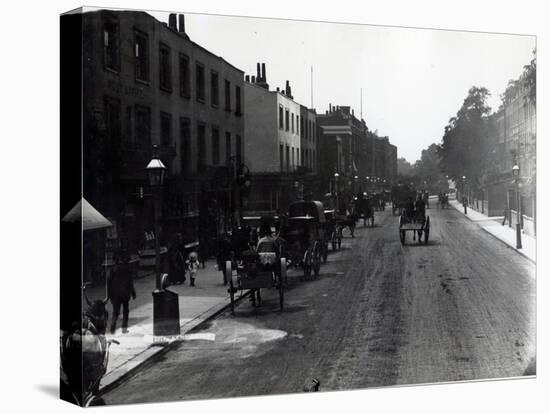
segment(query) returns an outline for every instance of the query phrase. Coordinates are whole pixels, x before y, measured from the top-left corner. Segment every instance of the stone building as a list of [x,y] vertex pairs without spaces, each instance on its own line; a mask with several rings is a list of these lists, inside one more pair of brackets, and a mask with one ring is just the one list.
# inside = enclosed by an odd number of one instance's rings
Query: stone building
[[[370,181],[372,177],[378,178],[381,184],[385,179],[388,186],[394,180],[397,174],[397,148],[389,142],[389,137],[379,137],[368,129],[364,120],[356,118],[353,110],[348,106],[334,106],[329,103],[329,110],[317,116],[320,129],[319,138],[319,150],[320,154],[319,171],[319,178],[327,192],[333,192],[336,188],[349,196],[353,193],[362,192],[373,187]],[[337,172],[339,177],[334,177]]]
[[185,16],[170,14],[168,24],[159,21],[145,12],[100,10],[83,14],[83,95],[84,189],[85,197],[115,224],[110,236],[114,247],[125,247],[135,252],[148,244],[145,234],[154,228],[150,194],[146,181],[145,168],[152,155],[152,144],[158,145],[160,158],[168,169],[163,194],[162,230],[159,236],[165,241],[171,235],[180,233],[185,243],[198,241],[199,233],[205,236],[214,235],[227,226],[236,203],[232,198],[233,165],[244,160],[243,72],[191,40],[185,29]]
[[520,210],[523,216],[523,226],[525,231],[531,234],[535,234],[536,202],[536,105],[530,98],[530,89],[525,86],[520,77],[515,87],[511,88],[506,100],[492,118],[495,126],[495,136],[491,137],[494,147],[494,173],[486,186],[486,193],[481,196],[483,201],[487,200],[488,214],[493,215],[502,215],[505,210],[512,210],[510,224],[515,225],[515,212],[517,208],[514,177],[512,175],[512,167],[517,164],[520,168],[519,188],[520,192]]
[[247,137],[245,154],[245,162],[252,175],[252,187],[247,209],[257,211],[271,211],[285,208],[292,201],[312,191],[317,162],[316,112],[298,103],[293,99],[291,87],[288,80],[284,88],[269,89],[267,80],[265,64],[257,63],[257,76],[245,76],[244,97],[247,115],[245,119],[245,133]]

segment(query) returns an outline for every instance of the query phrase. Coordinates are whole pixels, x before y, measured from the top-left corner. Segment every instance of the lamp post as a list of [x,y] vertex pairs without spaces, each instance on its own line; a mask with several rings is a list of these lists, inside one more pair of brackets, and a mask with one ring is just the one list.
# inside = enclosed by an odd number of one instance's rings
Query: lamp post
[[334,174],[334,188],[336,199],[336,211],[338,214],[339,210],[339,205],[338,186],[338,182],[339,174],[340,173],[336,172]]
[[512,169],[513,176],[515,181],[516,203],[516,212],[517,216],[516,229],[516,249],[522,249],[521,230],[520,200],[519,189],[519,178],[520,170],[519,165],[515,164]]
[[467,208],[468,200],[466,194],[466,176],[462,176],[462,199],[464,210],[464,214],[467,215]]
[[154,210],[154,220],[155,242],[155,271],[156,277],[155,290],[161,290],[160,267],[160,254],[159,225],[159,219],[161,207],[160,204],[160,197],[165,175],[166,168],[158,156],[158,148],[155,144],[153,147],[153,156],[146,168],[149,184],[153,192]]
[[164,182],[166,168],[158,156],[158,146],[154,145],[152,158],[146,168],[147,176],[153,195],[155,243],[155,289],[153,293],[153,336],[159,336],[180,335],[178,295],[177,293],[165,290],[161,279],[160,260],[160,239],[159,235],[160,231],[161,193]]

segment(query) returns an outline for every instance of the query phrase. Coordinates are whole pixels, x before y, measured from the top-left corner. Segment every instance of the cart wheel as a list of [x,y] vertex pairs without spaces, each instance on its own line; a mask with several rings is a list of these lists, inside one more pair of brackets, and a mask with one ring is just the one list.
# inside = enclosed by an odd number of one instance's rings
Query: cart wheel
[[400,240],[402,245],[406,244],[405,243],[405,239],[406,231],[404,230],[400,230]]
[[283,280],[286,280],[286,260],[285,258],[281,258],[280,267],[279,283],[278,284],[279,292],[280,308],[281,312],[283,311],[284,299],[284,293]]
[[234,314],[234,302],[235,304],[234,295],[235,291],[233,283],[232,272],[232,262],[230,261],[226,261],[225,266],[225,281],[228,282],[229,287],[228,289],[230,296],[231,313]]

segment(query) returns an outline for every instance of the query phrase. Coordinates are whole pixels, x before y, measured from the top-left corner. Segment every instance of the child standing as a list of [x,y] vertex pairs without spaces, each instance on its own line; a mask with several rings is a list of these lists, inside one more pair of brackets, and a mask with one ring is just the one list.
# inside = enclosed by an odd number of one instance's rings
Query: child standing
[[187,268],[189,272],[190,278],[190,286],[195,286],[195,279],[197,275],[199,267],[199,263],[198,256],[196,252],[192,252],[188,255],[188,259],[186,261]]

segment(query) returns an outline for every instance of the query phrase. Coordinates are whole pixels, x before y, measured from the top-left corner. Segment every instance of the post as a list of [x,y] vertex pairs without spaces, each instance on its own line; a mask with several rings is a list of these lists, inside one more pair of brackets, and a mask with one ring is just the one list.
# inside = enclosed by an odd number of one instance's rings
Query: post
[[159,189],[155,189],[154,202],[154,214],[155,248],[155,290],[161,290],[161,277],[160,254],[160,248],[159,231],[160,233],[159,218],[160,211]]
[[516,246],[517,250],[522,248],[521,233],[521,221],[520,202],[519,185],[518,178],[516,178],[515,186],[516,188],[516,212],[517,216],[516,229]]

